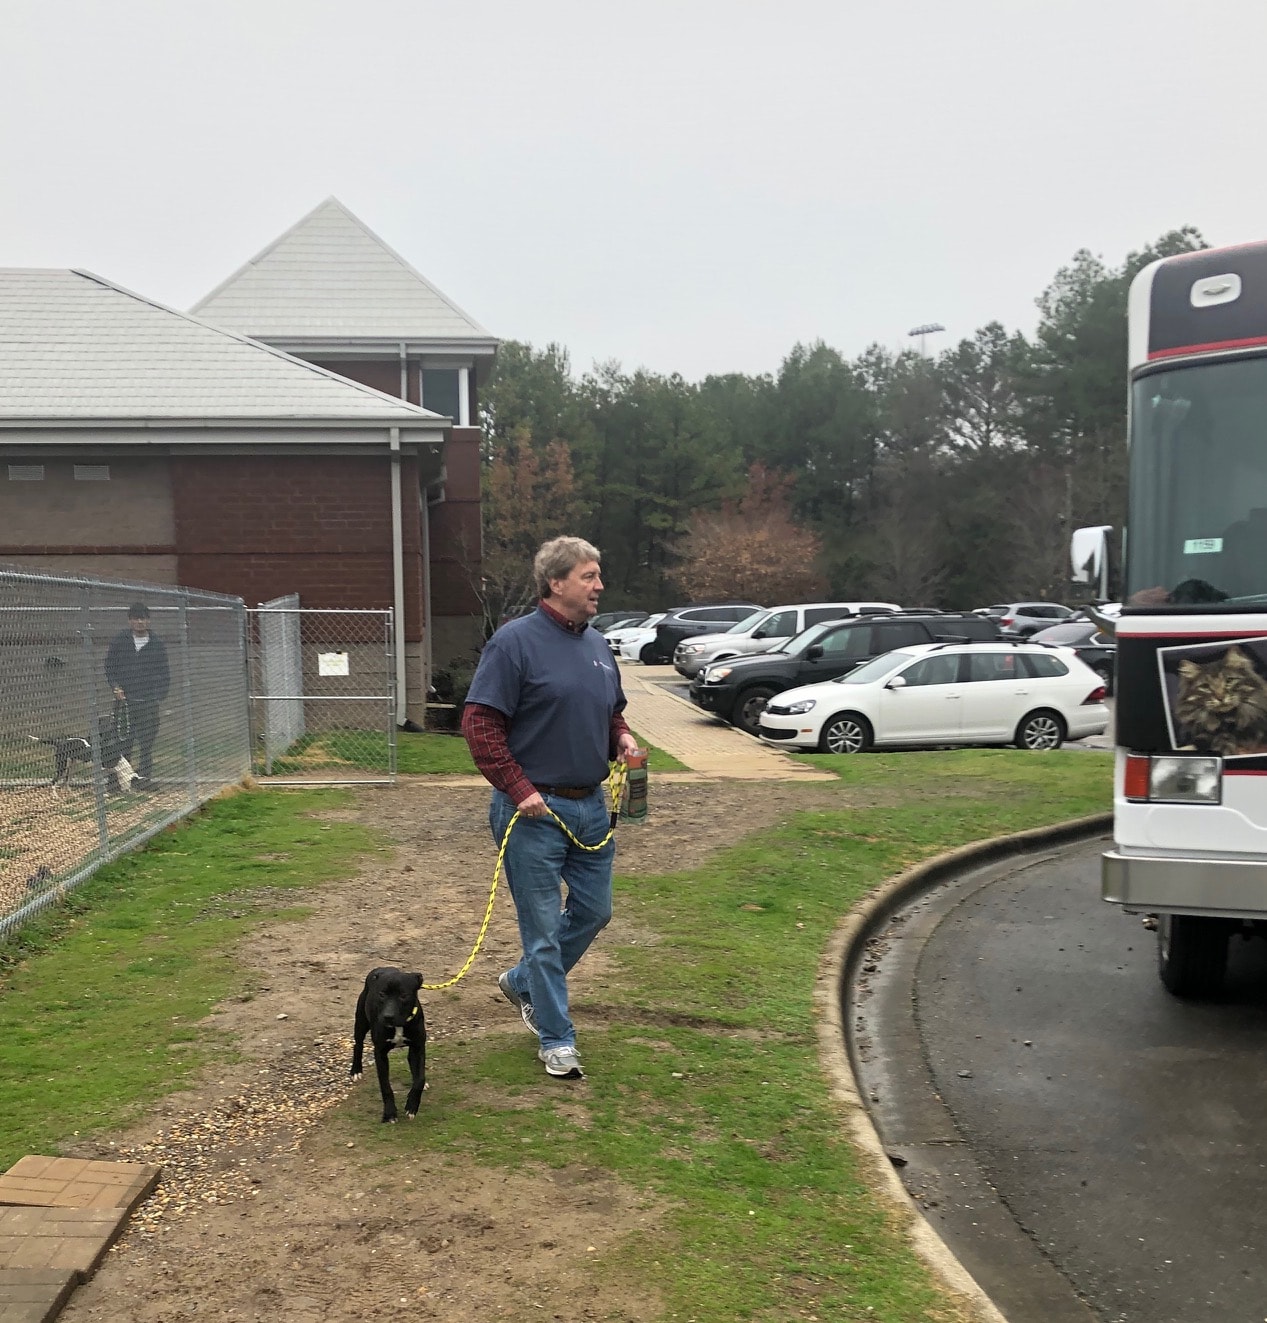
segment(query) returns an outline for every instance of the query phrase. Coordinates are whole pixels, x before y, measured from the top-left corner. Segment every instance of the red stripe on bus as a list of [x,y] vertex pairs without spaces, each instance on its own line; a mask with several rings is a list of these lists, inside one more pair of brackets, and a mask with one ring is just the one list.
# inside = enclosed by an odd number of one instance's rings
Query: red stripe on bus
[[1267,344],[1267,335],[1247,338],[1202,343],[1149,351],[1148,361],[1164,358],[1183,355],[1258,346]]
[[1225,766],[1224,771],[1224,776],[1245,776],[1260,777],[1267,776],[1267,770],[1243,769],[1245,770],[1236,769]]
[[1119,641],[1123,639],[1165,639],[1175,641],[1176,646],[1202,646],[1190,642],[1193,638],[1206,639],[1243,639],[1247,640],[1267,638],[1267,628],[1256,632],[1234,631],[1195,631],[1189,634],[1178,634],[1172,631],[1154,632],[1118,632],[1116,636]]

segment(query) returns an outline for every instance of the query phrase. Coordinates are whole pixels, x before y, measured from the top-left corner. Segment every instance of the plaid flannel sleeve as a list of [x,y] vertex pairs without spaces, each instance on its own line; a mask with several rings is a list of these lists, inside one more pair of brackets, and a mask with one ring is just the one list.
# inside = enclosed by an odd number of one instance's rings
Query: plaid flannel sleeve
[[478,770],[493,787],[503,791],[518,805],[535,793],[535,789],[511,754],[508,743],[509,720],[505,714],[494,708],[469,702],[464,708],[461,729]]

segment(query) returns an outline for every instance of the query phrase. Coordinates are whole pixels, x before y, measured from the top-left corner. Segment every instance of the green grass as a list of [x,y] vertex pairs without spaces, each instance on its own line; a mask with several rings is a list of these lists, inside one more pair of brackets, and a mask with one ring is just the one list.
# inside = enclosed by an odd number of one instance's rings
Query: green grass
[[[664,1300],[667,1316],[704,1323],[804,1319],[918,1321],[949,1317],[944,1301],[874,1196],[819,1069],[811,1004],[817,966],[833,928],[856,900],[908,865],[963,843],[1105,810],[1111,802],[1111,759],[1079,751],[1031,755],[1000,749],[809,758],[837,774],[851,806],[797,814],[786,826],[740,840],[697,870],[617,880],[617,908],[641,940],[603,946],[616,971],[601,1021],[577,1006],[590,1082],[581,1090],[546,1087],[520,1034],[432,1044],[426,1150],[458,1168],[588,1167],[618,1178],[654,1209],[647,1228],[593,1259],[594,1301],[601,1306],[605,1281]],[[288,886],[341,876],[365,838],[345,823],[314,823],[307,813],[336,797],[269,793],[220,802],[143,853],[104,872],[75,914],[29,942],[0,999],[0,1090],[7,1103],[0,1129],[0,1163],[26,1151],[54,1151],[68,1124],[46,1099],[75,1096],[77,1114],[108,1128],[161,1085],[175,1088],[211,1046],[208,1030],[189,1023],[240,982],[230,951],[247,924],[284,906]],[[328,1137],[389,1163],[407,1159],[418,1138],[412,1127],[381,1127],[362,1098],[330,1114]]]
[[[441,734],[400,732],[398,736],[397,751],[398,771],[403,774],[456,774],[479,775],[465,741],[461,736]],[[640,745],[650,749],[648,768],[652,772],[678,771],[687,770],[685,765],[668,753],[640,740]]]
[[[285,775],[318,768],[347,767],[365,771],[387,771],[386,732],[346,729],[304,735],[272,762],[272,775]],[[408,775],[478,774],[465,741],[459,734],[397,732],[397,771]],[[667,752],[644,744],[650,750],[649,769],[654,772],[686,770],[686,766]]]
[[[66,1136],[67,1114],[107,1130],[125,1121],[142,1101],[181,1085],[217,1047],[209,1030],[194,1025],[214,1004],[245,987],[231,952],[249,926],[286,911],[292,890],[349,875],[360,855],[376,847],[363,830],[351,824],[315,822],[309,813],[338,806],[337,796],[271,792],[220,799],[185,825],[161,834],[143,851],[107,866],[59,907],[24,927],[0,952],[0,1097],[6,1099],[0,1133],[0,1169],[24,1153],[53,1151]],[[49,1106],[49,1099],[74,1100],[74,1107]]]

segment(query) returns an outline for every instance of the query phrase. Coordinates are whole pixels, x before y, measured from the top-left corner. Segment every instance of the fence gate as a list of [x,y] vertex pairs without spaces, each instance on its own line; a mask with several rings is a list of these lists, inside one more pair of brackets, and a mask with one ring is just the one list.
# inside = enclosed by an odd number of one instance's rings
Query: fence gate
[[254,773],[277,785],[393,784],[396,777],[396,710],[393,614],[391,610],[328,610],[301,608],[296,594],[248,610],[251,724]]

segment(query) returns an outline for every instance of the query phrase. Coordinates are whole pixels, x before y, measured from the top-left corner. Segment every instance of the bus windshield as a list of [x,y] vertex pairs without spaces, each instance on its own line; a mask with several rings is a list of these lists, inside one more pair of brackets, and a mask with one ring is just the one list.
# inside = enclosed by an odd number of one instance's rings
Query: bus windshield
[[1130,495],[1131,516],[1126,546],[1126,583],[1128,603],[1191,608],[1267,604],[1267,357],[1183,366],[1142,375],[1133,381],[1131,404]]

